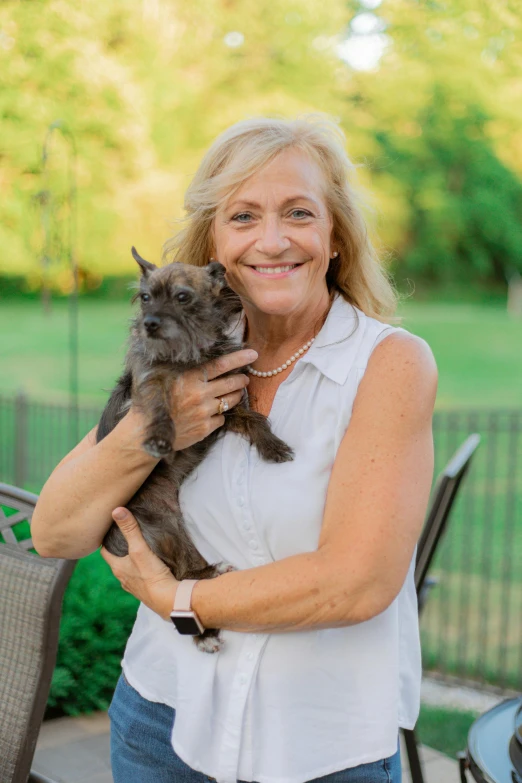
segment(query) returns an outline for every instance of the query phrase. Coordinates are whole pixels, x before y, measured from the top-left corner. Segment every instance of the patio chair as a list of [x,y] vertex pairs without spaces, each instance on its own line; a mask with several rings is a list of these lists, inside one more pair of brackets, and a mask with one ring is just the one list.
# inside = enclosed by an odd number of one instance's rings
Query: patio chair
[[64,592],[75,565],[75,561],[42,558],[31,552],[32,544],[29,525],[37,499],[36,495],[0,482],[0,534],[4,542],[0,544],[0,783],[54,783],[43,776],[30,770],[45,709],[57,652],[61,608]]
[[[468,470],[474,453],[480,442],[480,435],[471,434],[453,456],[439,476],[432,495],[432,499],[421,535],[418,543],[415,573],[415,583],[418,601],[419,616],[424,606],[430,589],[436,584],[437,580],[427,576],[438,546],[446,530],[449,517],[462,481]],[[425,783],[421,767],[415,730],[403,730],[403,732],[411,775],[412,783]]]

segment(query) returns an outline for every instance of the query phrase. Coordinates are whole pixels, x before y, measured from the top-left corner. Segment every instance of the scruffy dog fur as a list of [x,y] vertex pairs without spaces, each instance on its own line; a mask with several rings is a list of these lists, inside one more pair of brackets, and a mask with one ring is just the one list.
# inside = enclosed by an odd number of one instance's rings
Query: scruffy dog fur
[[[215,261],[202,268],[175,262],[160,268],[145,260],[132,247],[132,253],[142,272],[137,299],[141,299],[141,311],[133,321],[124,372],[118,381],[101,416],[97,436],[99,442],[115,427],[132,405],[144,414],[147,423],[143,448],[151,455],[162,459],[126,506],[135,517],[150,548],[167,565],[178,580],[211,578],[233,568],[225,564],[208,564],[195,547],[184,525],[178,501],[178,491],[183,481],[200,463],[218,437],[228,429],[239,433],[255,445],[261,457],[272,462],[283,462],[292,459],[292,450],[271,432],[267,419],[262,415],[249,409],[246,392],[241,402],[225,413],[225,423],[203,440],[181,451],[174,451],[175,429],[169,406],[171,388],[176,379],[185,371],[237,350],[242,346],[227,335],[241,309],[239,299],[225,283],[224,267]],[[114,522],[104,539],[104,546],[116,556],[125,556],[128,552],[126,540]],[[218,629],[207,629],[203,635],[194,638],[198,647],[208,652],[215,652],[221,647]]]

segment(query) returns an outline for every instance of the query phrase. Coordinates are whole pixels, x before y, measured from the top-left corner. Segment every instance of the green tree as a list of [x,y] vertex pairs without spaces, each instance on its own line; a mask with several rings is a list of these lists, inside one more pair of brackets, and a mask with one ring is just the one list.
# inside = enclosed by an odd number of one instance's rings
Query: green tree
[[[267,113],[295,114],[318,109],[333,111],[338,62],[333,55],[325,56],[312,46],[315,35],[333,35],[348,19],[342,0],[335,0],[323,9],[312,0],[287,0],[275,5],[267,0],[244,0],[240,3],[204,0],[186,3],[181,0],[108,0],[104,3],[42,0],[35,2],[7,0],[0,6],[0,146],[3,197],[0,202],[1,273],[23,274],[37,286],[41,279],[39,258],[42,241],[34,198],[41,190],[41,146],[49,124],[59,117],[75,135],[78,151],[79,260],[82,267],[97,274],[135,272],[129,249],[133,243],[157,259],[162,243],[172,230],[168,220],[181,214],[183,192],[204,148],[224,127],[248,114]],[[56,156],[54,164],[58,170],[64,157]]]
[[[437,283],[465,280],[475,286],[496,281],[505,285],[505,275],[520,267],[522,253],[520,185],[522,165],[520,80],[522,16],[519,5],[512,0],[490,3],[485,0],[385,0],[373,13],[389,43],[377,69],[366,72],[349,71],[343,86],[346,92],[341,115],[351,148],[366,167],[363,180],[374,194],[384,249],[391,252],[397,277]],[[354,14],[348,33],[356,26],[355,19],[367,10],[363,1],[350,4]]]
[[377,131],[375,136],[393,173],[401,182],[410,207],[408,224],[398,253],[400,260],[400,274],[436,283],[463,282],[504,284],[514,270],[522,271],[522,183],[497,157],[485,132],[487,118],[481,108],[469,106],[464,116],[453,116],[448,110],[443,88],[437,88],[432,103],[419,115],[418,126],[423,132],[414,138],[405,139],[384,131]]
[[[394,253],[398,273],[441,282],[463,277],[479,282],[499,280],[520,251],[518,178],[522,173],[520,74],[522,63],[522,20],[516,0],[385,0],[371,13],[368,0],[334,0],[322,5],[315,0],[200,0],[112,0],[75,3],[71,0],[5,0],[0,5],[0,240],[2,247],[0,274],[24,275],[33,287],[41,284],[41,231],[36,195],[41,192],[41,146],[49,123],[61,117],[74,134],[78,145],[78,257],[83,270],[93,276],[134,273],[130,244],[157,260],[162,243],[172,231],[171,219],[181,216],[183,193],[202,153],[217,133],[239,118],[259,113],[289,115],[322,110],[339,117],[347,134],[349,153],[361,167],[359,180],[372,191],[384,248]],[[339,59],[337,46],[353,35],[361,16],[371,14],[389,43],[378,67],[368,72],[355,71]],[[57,144],[52,164],[57,177],[66,157]],[[65,269],[56,272],[56,286],[66,291],[71,282]],[[454,172],[464,165],[462,197],[456,190]]]

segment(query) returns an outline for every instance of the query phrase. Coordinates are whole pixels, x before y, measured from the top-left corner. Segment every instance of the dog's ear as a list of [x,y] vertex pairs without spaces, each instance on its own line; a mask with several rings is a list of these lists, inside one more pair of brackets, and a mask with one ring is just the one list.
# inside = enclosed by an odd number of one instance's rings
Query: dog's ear
[[207,264],[206,268],[211,280],[211,289],[214,296],[219,296],[226,285],[225,274],[225,267],[220,263],[216,261],[213,261]]
[[146,277],[154,270],[158,267],[152,263],[147,261],[141,257],[133,246],[131,250],[133,256],[136,261],[140,267],[143,276]]
[[213,280],[220,281],[224,282],[225,278],[225,267],[221,263],[216,261],[211,261],[213,262],[208,263],[206,268],[209,274]]

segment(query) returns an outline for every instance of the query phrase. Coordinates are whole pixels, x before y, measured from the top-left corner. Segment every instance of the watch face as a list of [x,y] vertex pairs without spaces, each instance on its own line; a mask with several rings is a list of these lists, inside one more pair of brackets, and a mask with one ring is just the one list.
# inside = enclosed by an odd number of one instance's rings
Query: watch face
[[189,614],[183,613],[176,614],[172,612],[171,617],[172,621],[180,634],[187,635],[198,635],[203,632],[204,628],[199,625],[194,617]]

